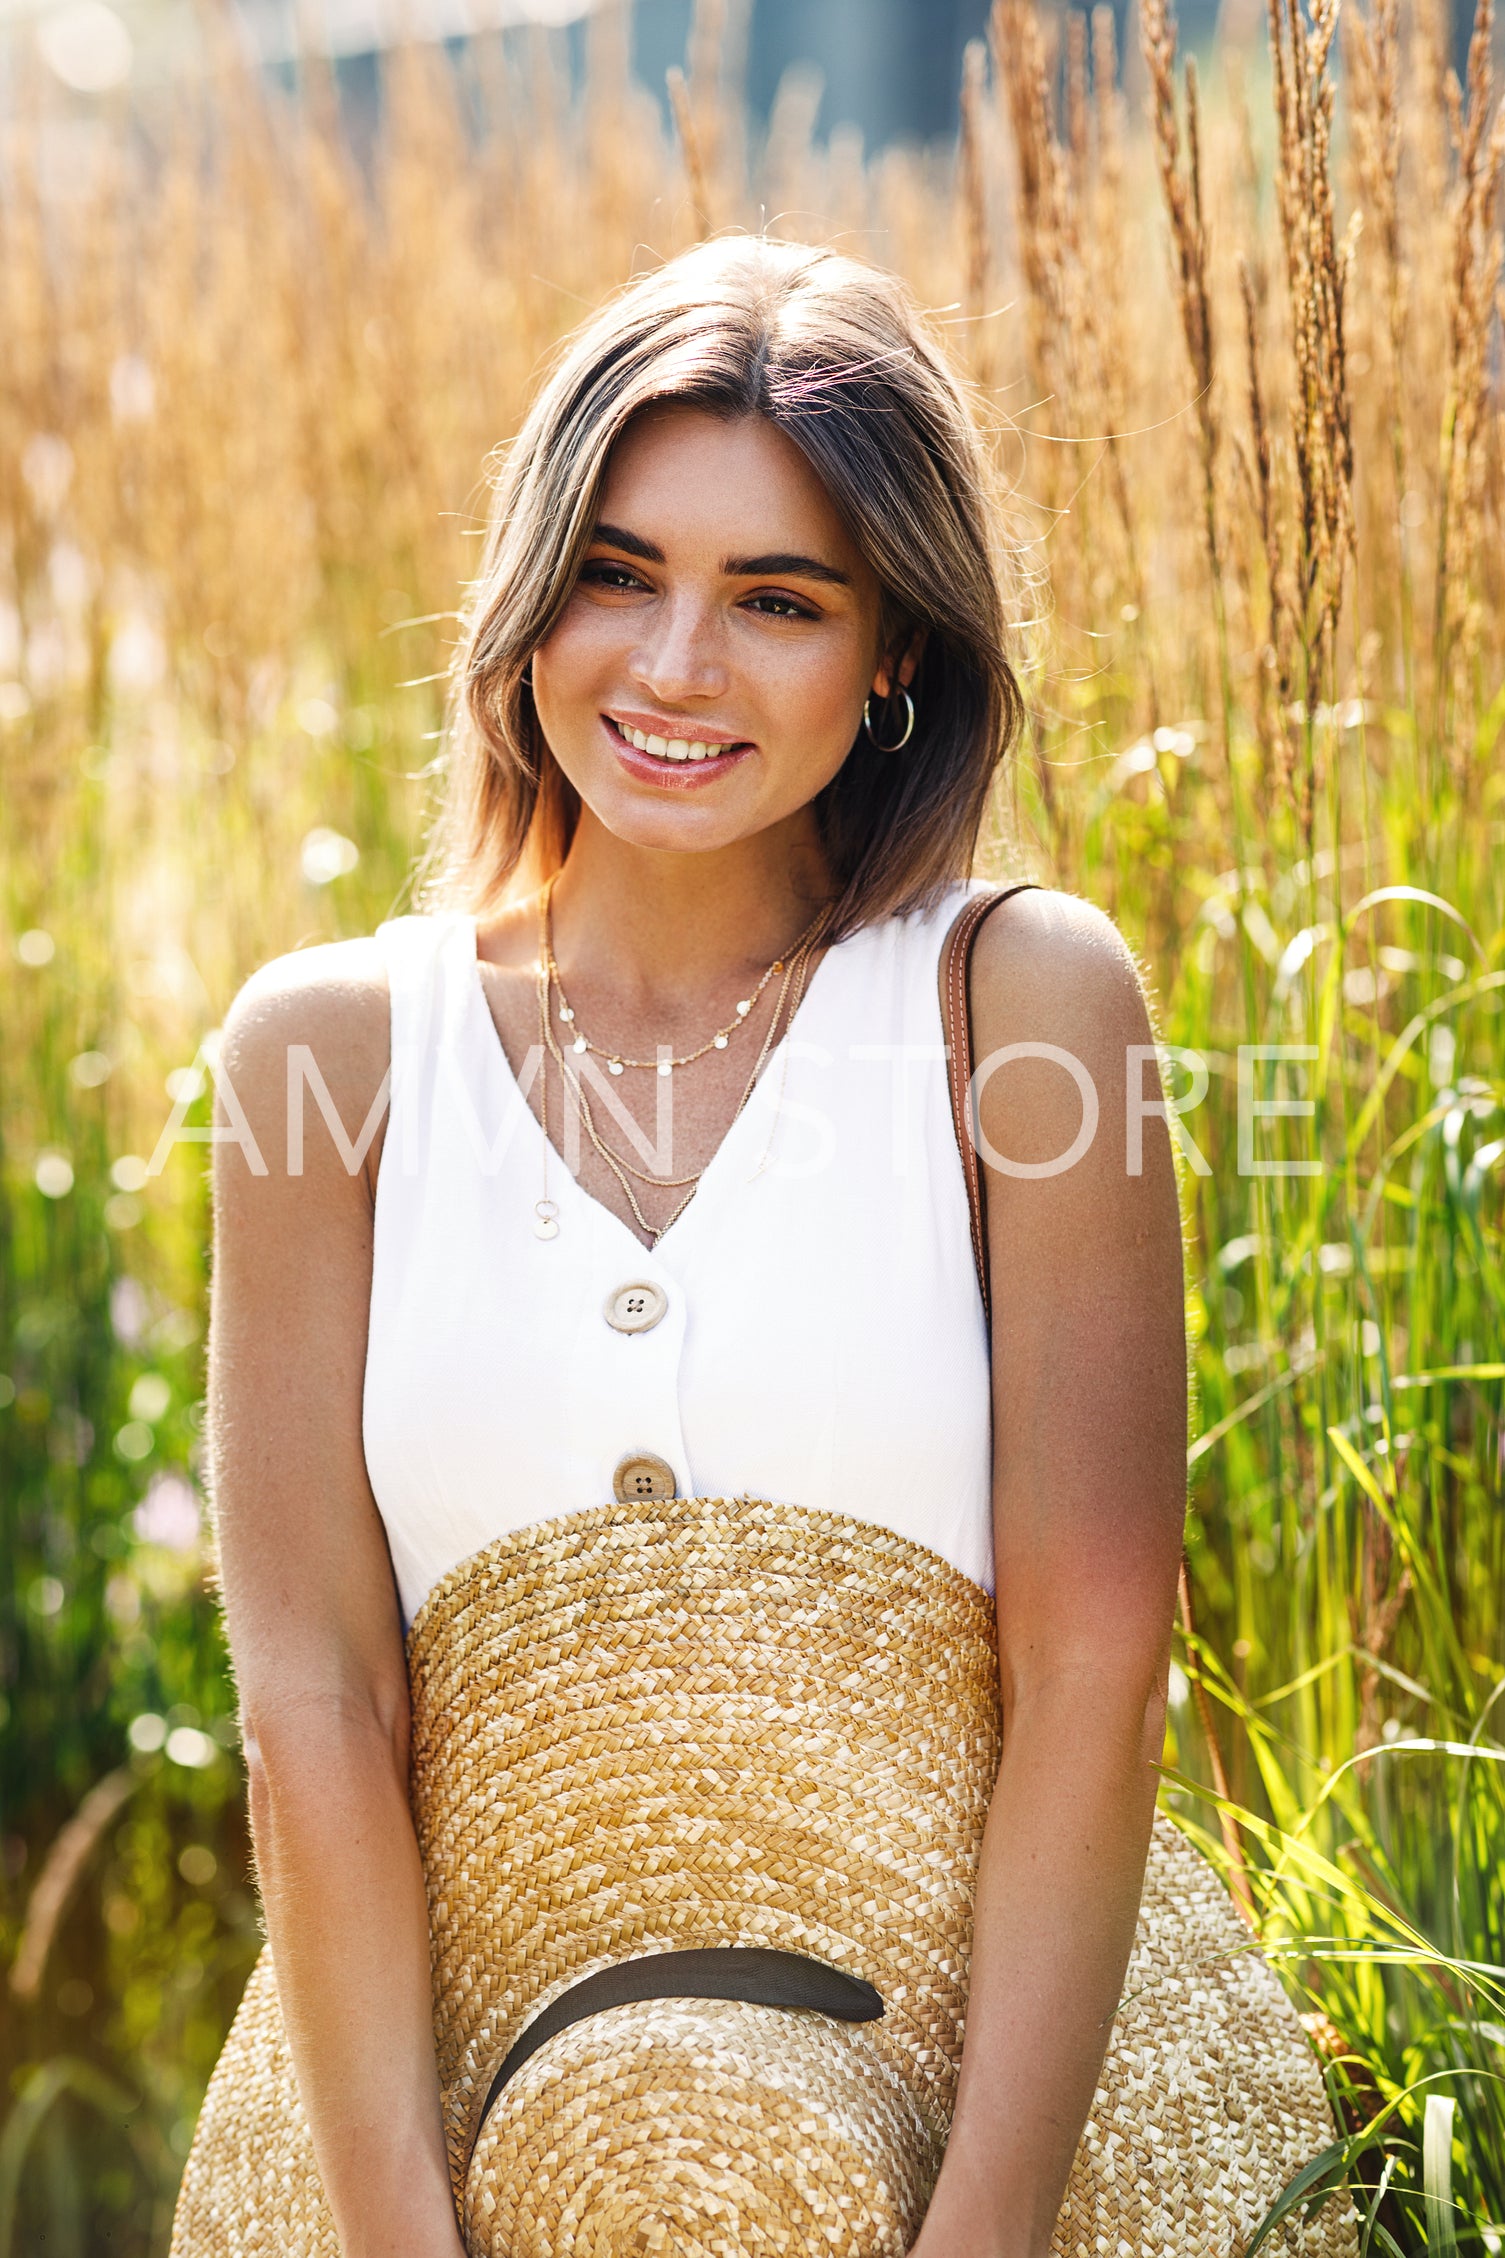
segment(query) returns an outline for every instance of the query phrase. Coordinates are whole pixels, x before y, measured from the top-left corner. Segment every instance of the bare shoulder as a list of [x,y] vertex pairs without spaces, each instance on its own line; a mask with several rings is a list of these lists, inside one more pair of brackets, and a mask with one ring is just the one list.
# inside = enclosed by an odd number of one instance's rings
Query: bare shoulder
[[1029,1046],[988,1078],[978,1097],[984,1126],[995,1123],[998,1143],[1020,1160],[1038,1160],[1070,1145],[1086,1111],[1121,1122],[1134,1093],[1159,1096],[1144,1053],[1153,1056],[1157,1042],[1147,978],[1132,948],[1111,917],[1091,902],[1062,890],[1038,888],[1016,894],[991,912],[977,934],[971,970],[974,1063],[980,1066],[1013,1044]]
[[[996,1576],[1002,1668],[1017,1688],[1066,1671],[1108,1686],[1110,1699],[1161,1684],[1185,1511],[1187,1360],[1182,1229],[1169,1125],[1159,1114],[1150,1008],[1136,955],[1109,915],[1075,895],[1042,887],[1003,901],[983,921],[972,966],[972,1000],[992,1301]],[[1147,1697],[1147,1755],[1159,1756],[1162,1721]]]
[[980,1033],[985,1022],[999,1041],[1019,1039],[1018,1022],[1028,1019],[1035,1034],[1045,1019],[1101,1024],[1106,1032],[1148,1023],[1145,977],[1131,947],[1111,917],[1090,901],[1062,890],[1040,887],[1023,891],[997,906],[985,919],[975,941],[971,971],[971,998]]
[[370,937],[313,946],[277,957],[255,971],[238,992],[224,1020],[217,1075],[222,1103],[238,1104],[274,1172],[285,1153],[290,1091],[325,1093],[353,1136],[381,1095],[390,1060],[390,1004],[385,967],[378,942]]
[[232,1003],[224,1024],[223,1044],[250,1062],[270,1045],[291,1039],[321,1039],[355,1052],[385,1052],[388,1044],[388,986],[380,948],[373,937],[297,949],[269,961],[247,979]]
[[226,1622],[249,1740],[262,1748],[307,1728],[310,1701],[365,1697],[387,1722],[403,1714],[401,1632],[388,1549],[363,1457],[363,1408],[375,1232],[374,1180],[390,1044],[382,945],[365,939],[300,949],[263,965],[241,988],[225,1017],[215,1074],[219,1139],[214,1148],[214,1256],[211,1275],[207,1435]]

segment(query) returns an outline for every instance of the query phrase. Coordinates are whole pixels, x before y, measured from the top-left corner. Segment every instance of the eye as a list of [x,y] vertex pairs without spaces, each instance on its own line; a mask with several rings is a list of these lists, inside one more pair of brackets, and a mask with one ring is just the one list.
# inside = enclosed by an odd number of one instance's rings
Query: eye
[[777,592],[763,592],[747,599],[748,605],[759,609],[760,616],[778,619],[793,619],[812,620],[820,616],[816,610],[788,595]]
[[582,583],[622,592],[641,590],[646,585],[635,571],[624,564],[612,559],[589,560],[581,569],[578,580]]

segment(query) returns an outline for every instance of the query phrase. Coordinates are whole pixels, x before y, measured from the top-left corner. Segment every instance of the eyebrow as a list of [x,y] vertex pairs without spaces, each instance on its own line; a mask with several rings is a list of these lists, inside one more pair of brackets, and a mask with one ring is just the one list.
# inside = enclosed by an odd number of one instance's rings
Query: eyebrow
[[[729,578],[799,577],[842,587],[851,587],[851,576],[830,563],[797,552],[777,551],[755,556],[723,558],[721,570]],[[595,528],[592,539],[648,562],[665,563],[665,554],[657,544],[622,527],[600,521]]]

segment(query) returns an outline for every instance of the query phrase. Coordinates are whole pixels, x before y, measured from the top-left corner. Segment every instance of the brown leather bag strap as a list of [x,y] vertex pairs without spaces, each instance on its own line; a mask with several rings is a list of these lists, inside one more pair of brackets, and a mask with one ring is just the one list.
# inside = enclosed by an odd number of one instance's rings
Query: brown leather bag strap
[[1026,880],[970,898],[954,921],[943,947],[943,1013],[952,1113],[967,1188],[974,1256],[985,1317],[991,1316],[985,1213],[985,1190],[973,1123],[969,1120],[968,1103],[973,1068],[968,981],[970,960],[974,939],[986,915],[999,903],[1017,892],[1038,887],[1039,882]]

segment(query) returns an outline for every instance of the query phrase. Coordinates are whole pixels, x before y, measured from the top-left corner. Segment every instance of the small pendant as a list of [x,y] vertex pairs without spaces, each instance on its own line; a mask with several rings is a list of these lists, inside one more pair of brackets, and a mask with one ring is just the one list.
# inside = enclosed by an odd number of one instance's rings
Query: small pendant
[[613,1058],[608,1061],[608,1071],[615,1076],[619,1076],[624,1072],[623,1063],[618,1059]]
[[572,1052],[577,1054],[584,1053],[588,1047],[586,1039],[580,1034],[571,1045]]
[[728,1047],[728,1037],[724,1034],[718,1034],[714,1039],[714,1047],[723,1049]]
[[672,1074],[673,1066],[673,1061],[661,1061],[658,1067],[659,1076],[667,1078]]
[[751,1000],[739,1000],[736,1005],[737,1013],[741,1016],[747,1015],[752,1008]]
[[557,1204],[549,1200],[541,1200],[535,1203],[535,1235],[542,1240],[548,1240],[558,1236]]
[[561,1005],[559,1012],[560,1019],[566,1022],[573,1022],[575,1018],[575,1013],[572,1007]]

